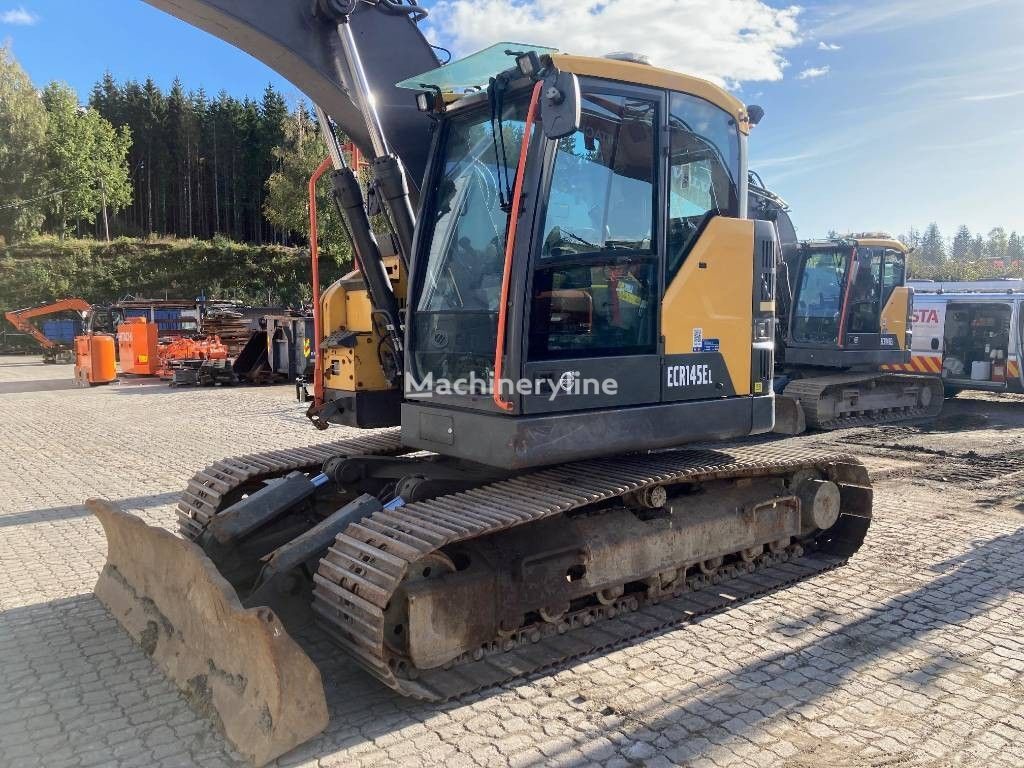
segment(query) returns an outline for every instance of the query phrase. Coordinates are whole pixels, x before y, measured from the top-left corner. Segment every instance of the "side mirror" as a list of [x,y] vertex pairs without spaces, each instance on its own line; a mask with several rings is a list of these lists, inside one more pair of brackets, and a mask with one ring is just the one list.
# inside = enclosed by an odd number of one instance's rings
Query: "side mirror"
[[543,81],[540,100],[543,131],[546,138],[556,140],[571,136],[579,130],[581,121],[581,98],[579,80],[575,74],[563,72],[552,72],[545,77]]

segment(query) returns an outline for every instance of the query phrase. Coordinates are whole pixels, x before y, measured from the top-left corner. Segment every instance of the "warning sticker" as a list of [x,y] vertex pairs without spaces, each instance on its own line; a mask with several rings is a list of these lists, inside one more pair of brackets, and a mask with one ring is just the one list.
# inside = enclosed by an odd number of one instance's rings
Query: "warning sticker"
[[700,352],[720,352],[720,343],[719,339],[703,339]]
[[703,352],[703,332],[702,328],[693,328],[692,352]]

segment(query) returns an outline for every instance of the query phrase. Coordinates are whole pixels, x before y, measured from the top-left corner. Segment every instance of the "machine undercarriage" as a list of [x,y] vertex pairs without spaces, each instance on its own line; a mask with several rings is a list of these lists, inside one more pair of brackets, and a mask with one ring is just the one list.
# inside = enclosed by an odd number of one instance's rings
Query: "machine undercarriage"
[[[255,762],[293,747],[324,728],[322,697],[314,666],[288,635],[313,621],[367,671],[402,695],[437,701],[451,699],[663,630],[842,565],[861,545],[870,522],[871,494],[867,473],[856,459],[762,446],[666,451],[586,461],[479,481],[492,470],[470,466],[461,490],[445,493],[410,479],[429,476],[438,457],[405,454],[394,430],[322,446],[226,459],[196,474],[178,509],[181,532],[196,545],[149,528],[130,515],[94,503],[113,545],[96,592],[191,700],[215,716],[233,743],[247,745]],[[317,481],[316,471],[364,458],[397,468],[406,478],[382,483],[377,471],[346,484]],[[174,568],[140,574],[135,542],[160,540],[163,535],[177,541]],[[403,505],[392,495],[396,487],[420,488],[420,499]],[[217,607],[215,620],[194,620],[195,600]],[[293,696],[304,702],[302,718],[281,703]],[[310,493],[295,490],[301,482],[316,488]],[[440,475],[455,478],[449,465]],[[263,653],[226,651],[259,648]]]
[[871,371],[841,373],[814,371],[787,384],[782,395],[776,399],[776,431],[785,434],[799,434],[806,429],[829,430],[913,420],[934,418],[941,412],[943,400],[943,385],[939,377],[906,375]]

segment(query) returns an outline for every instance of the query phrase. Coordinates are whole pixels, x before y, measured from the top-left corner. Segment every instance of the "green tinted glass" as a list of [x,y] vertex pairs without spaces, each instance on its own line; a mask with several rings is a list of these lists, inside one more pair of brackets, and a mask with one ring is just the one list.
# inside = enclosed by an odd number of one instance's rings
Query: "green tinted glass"
[[556,53],[557,49],[521,43],[501,42],[464,58],[422,74],[397,83],[397,87],[418,91],[430,90],[436,87],[446,92],[458,92],[474,88],[486,86],[491,78],[515,65],[515,56],[525,52],[534,51],[539,55]]

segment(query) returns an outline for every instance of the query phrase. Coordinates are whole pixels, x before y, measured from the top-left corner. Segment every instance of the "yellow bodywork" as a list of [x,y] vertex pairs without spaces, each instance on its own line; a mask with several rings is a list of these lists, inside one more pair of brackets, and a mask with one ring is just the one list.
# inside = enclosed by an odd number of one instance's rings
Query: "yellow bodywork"
[[899,349],[904,350],[908,349],[907,342],[908,321],[911,292],[909,288],[902,286],[894,289],[881,314],[881,328],[883,333],[896,335]]
[[904,254],[908,253],[910,250],[905,244],[893,238],[883,237],[855,237],[854,240],[859,247],[881,248],[894,250]]
[[741,132],[748,135],[751,126],[745,105],[728,92],[711,82],[692,76],[643,64],[613,59],[576,56],[564,54],[552,54],[551,60],[559,70],[576,74],[675,91],[690,94],[708,101],[720,107],[734,117]]
[[716,217],[709,224],[666,291],[662,305],[662,331],[665,341],[665,354],[670,355],[693,353],[694,330],[701,329],[703,338],[720,339],[720,349],[737,395],[749,395],[751,391],[751,369],[753,310],[752,306],[753,284],[754,221]]
[[[323,324],[320,342],[336,333],[347,331],[356,334],[350,346],[329,346],[324,350],[323,367],[325,388],[351,392],[362,391],[381,391],[390,389],[378,356],[380,337],[372,322],[372,305],[367,291],[358,271],[354,271],[337,281],[325,290],[321,298],[321,305]],[[401,307],[406,295],[406,275],[403,263],[397,256],[385,258],[385,267]]]

